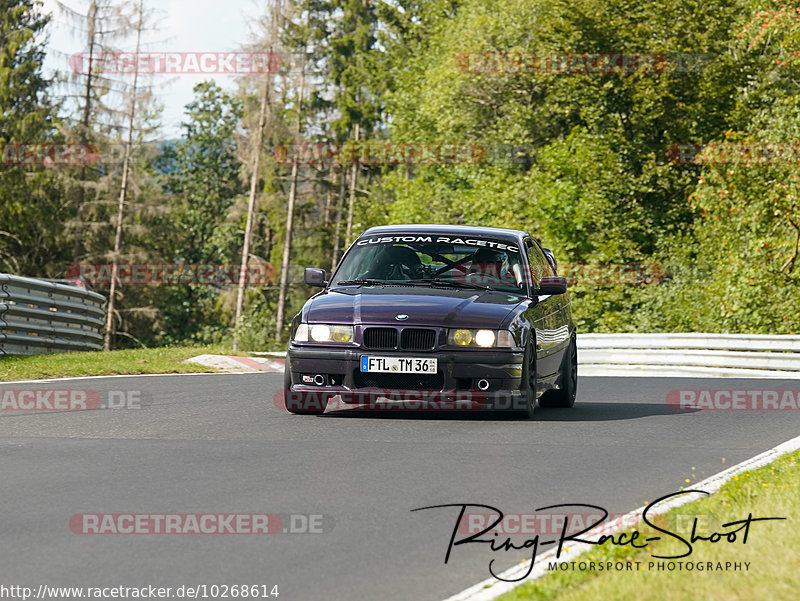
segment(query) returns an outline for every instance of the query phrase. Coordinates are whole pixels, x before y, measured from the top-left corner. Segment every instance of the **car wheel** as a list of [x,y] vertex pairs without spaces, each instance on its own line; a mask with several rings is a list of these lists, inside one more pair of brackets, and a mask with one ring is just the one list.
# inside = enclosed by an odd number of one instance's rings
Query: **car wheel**
[[576,400],[577,388],[577,346],[575,337],[573,337],[561,365],[560,389],[556,390],[550,390],[544,393],[539,400],[540,407],[545,408],[569,408],[573,406]]
[[520,402],[524,403],[524,407],[514,412],[522,419],[530,419],[533,415],[536,402],[536,356],[533,341],[527,345],[524,355],[523,363],[522,380],[520,389],[522,393]]
[[303,415],[319,415],[323,414],[332,395],[315,391],[305,392],[291,391],[291,366],[287,356],[284,371],[284,382],[283,386],[284,398],[284,404],[287,411],[294,414]]

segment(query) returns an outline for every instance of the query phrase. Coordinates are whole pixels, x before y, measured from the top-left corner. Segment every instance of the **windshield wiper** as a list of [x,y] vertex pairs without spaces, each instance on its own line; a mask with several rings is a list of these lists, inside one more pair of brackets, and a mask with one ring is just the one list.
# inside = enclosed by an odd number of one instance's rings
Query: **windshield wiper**
[[448,287],[468,289],[485,290],[495,290],[488,286],[479,285],[474,283],[460,282],[449,280],[444,280],[432,278],[421,278],[419,279],[414,279],[404,282],[407,284],[417,284],[440,285]]
[[336,283],[335,286],[344,285],[383,285],[387,283],[386,281],[374,279],[362,278],[361,279],[343,280]]

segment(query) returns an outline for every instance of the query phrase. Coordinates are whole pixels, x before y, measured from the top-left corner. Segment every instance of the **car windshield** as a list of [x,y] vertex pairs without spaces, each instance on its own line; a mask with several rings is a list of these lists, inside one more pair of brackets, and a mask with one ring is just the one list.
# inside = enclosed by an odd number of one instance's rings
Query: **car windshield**
[[524,295],[525,284],[519,249],[513,241],[478,237],[427,235],[414,234],[370,237],[360,238],[345,256],[332,279],[331,286],[397,284],[478,288],[484,288]]

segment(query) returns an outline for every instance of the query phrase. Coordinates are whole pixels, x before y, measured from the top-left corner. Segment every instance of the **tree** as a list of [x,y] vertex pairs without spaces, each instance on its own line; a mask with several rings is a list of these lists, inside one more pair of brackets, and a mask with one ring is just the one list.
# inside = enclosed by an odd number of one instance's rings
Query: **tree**
[[[533,229],[565,262],[620,263],[659,261],[672,252],[693,219],[687,198],[699,169],[669,162],[670,145],[717,138],[738,121],[749,118],[737,96],[753,73],[753,59],[730,52],[730,34],[745,13],[743,4],[716,2],[616,2],[548,0],[531,4],[505,0],[490,5],[476,0],[457,3],[432,3],[426,25],[409,31],[425,31],[428,37],[397,78],[397,90],[389,99],[392,139],[402,141],[450,142],[482,145],[490,159],[476,165],[432,166],[392,172],[383,180],[396,199],[389,207],[390,222],[419,220],[468,222]],[[572,291],[580,328],[591,330],[634,327],[629,315],[641,309],[642,291],[630,286],[621,288],[577,287]],[[650,69],[558,72],[547,59],[570,54],[576,59],[587,54],[647,53],[659,67]],[[516,70],[505,68],[513,55],[539,55],[538,66]],[[522,151],[494,161],[495,150],[507,144]]]
[[[298,190],[299,166],[297,158],[291,163],[290,185],[287,206],[283,253],[282,259],[279,292],[277,307],[275,339],[280,341],[282,334],[284,322],[284,317],[289,280],[289,266],[291,258],[292,238],[294,231],[294,219]],[[299,80],[294,103],[295,120],[294,137],[293,141],[297,143],[301,142],[301,136],[303,129],[304,108],[303,104],[306,84],[305,74],[307,58],[307,47],[303,45],[298,56]],[[309,17],[305,15],[306,26]],[[308,32],[307,26],[304,31]]]
[[62,223],[69,218],[69,211],[63,202],[61,185],[53,169],[44,167],[39,160],[26,164],[27,159],[17,153],[22,147],[44,144],[46,149],[63,140],[55,127],[58,106],[49,95],[49,84],[42,73],[45,40],[43,36],[49,18],[40,12],[41,3],[35,0],[1,0],[0,5],[0,270],[31,276],[55,276],[65,256],[65,239]]
[[[162,260],[178,263],[213,263],[230,264],[235,262],[240,244],[234,203],[246,193],[241,177],[242,164],[237,155],[237,142],[243,110],[241,101],[235,96],[225,92],[213,82],[203,82],[194,87],[195,99],[187,105],[182,139],[165,149],[158,162],[161,171],[163,192],[172,200],[169,212],[157,218],[164,237],[157,248]],[[165,317],[161,342],[188,340],[207,342],[218,341],[231,325],[218,308],[219,287],[189,285],[169,288],[164,294],[162,307]]]
[[125,85],[103,71],[105,56],[121,50],[115,45],[124,42],[131,32],[129,13],[132,7],[129,2],[115,3],[110,0],[88,0],[85,11],[76,10],[61,2],[56,3],[61,15],[65,16],[77,37],[85,43],[85,51],[68,57],[62,56],[70,67],[69,73],[64,77],[64,122],[62,126],[66,139],[77,144],[96,148],[100,165],[84,163],[74,169],[64,171],[68,197],[75,196],[76,210],[75,219],[68,223],[69,234],[73,239],[73,262],[78,263],[84,252],[94,247],[91,237],[91,215],[84,215],[89,204],[94,204],[108,192],[102,165],[106,162],[113,125],[125,119],[119,108],[111,103],[110,98]]
[[[256,197],[260,176],[261,160],[263,149],[264,130],[267,117],[267,110],[271,103],[273,73],[271,64],[264,75],[263,87],[258,114],[258,118],[253,147],[251,153],[253,157],[250,178],[250,188],[249,192],[243,244],[241,266],[238,285],[235,315],[235,325],[233,345],[234,349],[238,349],[238,335],[241,317],[244,306],[246,270],[246,266],[249,261],[253,223],[255,219]],[[276,55],[279,24],[282,19],[282,0],[273,0],[269,13],[262,18],[263,35],[267,38],[250,50],[260,47],[267,50],[269,64]]]
[[729,130],[697,146],[696,164],[701,173],[686,202],[694,212],[687,244],[674,248],[670,263],[673,276],[668,285],[649,291],[647,309],[638,317],[642,328],[657,326],[666,329],[782,334],[797,333],[800,322],[797,300],[800,281],[798,254],[800,246],[800,171],[797,154],[800,135],[800,65],[795,48],[800,40],[800,9],[793,3],[780,9],[758,11],[742,23],[731,49],[741,63],[750,64],[747,83],[736,95],[738,118]]
[[[125,132],[123,140],[124,154],[121,167],[121,178],[119,189],[113,246],[110,255],[112,263],[104,343],[104,350],[110,350],[112,346],[117,316],[115,312],[119,262],[121,257],[125,210],[131,196],[130,192],[131,170],[133,164],[132,157],[135,142],[142,142],[142,134],[152,130],[152,126],[145,125],[147,118],[146,105],[151,99],[148,88],[139,85],[139,67],[133,69],[132,80],[124,95],[127,105],[124,112],[125,124],[118,129]],[[152,12],[145,10],[144,0],[140,0],[132,6],[129,27],[135,37],[134,56],[138,56],[143,46],[143,35],[152,30]],[[140,118],[143,112],[146,119]]]

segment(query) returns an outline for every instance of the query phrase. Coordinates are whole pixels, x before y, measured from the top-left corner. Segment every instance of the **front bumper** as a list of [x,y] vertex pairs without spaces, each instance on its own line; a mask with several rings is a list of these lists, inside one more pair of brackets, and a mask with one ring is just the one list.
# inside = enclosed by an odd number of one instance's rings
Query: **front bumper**
[[[312,347],[292,344],[287,353],[288,368],[291,373],[291,391],[339,396],[343,403],[361,403],[376,400],[383,392],[388,399],[412,397],[416,391],[434,391],[444,393],[439,397],[446,398],[455,395],[459,398],[469,397],[489,406],[500,407],[520,401],[524,352],[520,349],[478,349],[422,351],[373,351],[351,347],[316,346]],[[360,371],[361,355],[437,358],[438,371],[435,377],[410,374],[367,374]],[[485,390],[480,390],[477,383],[485,379],[490,386]]]

